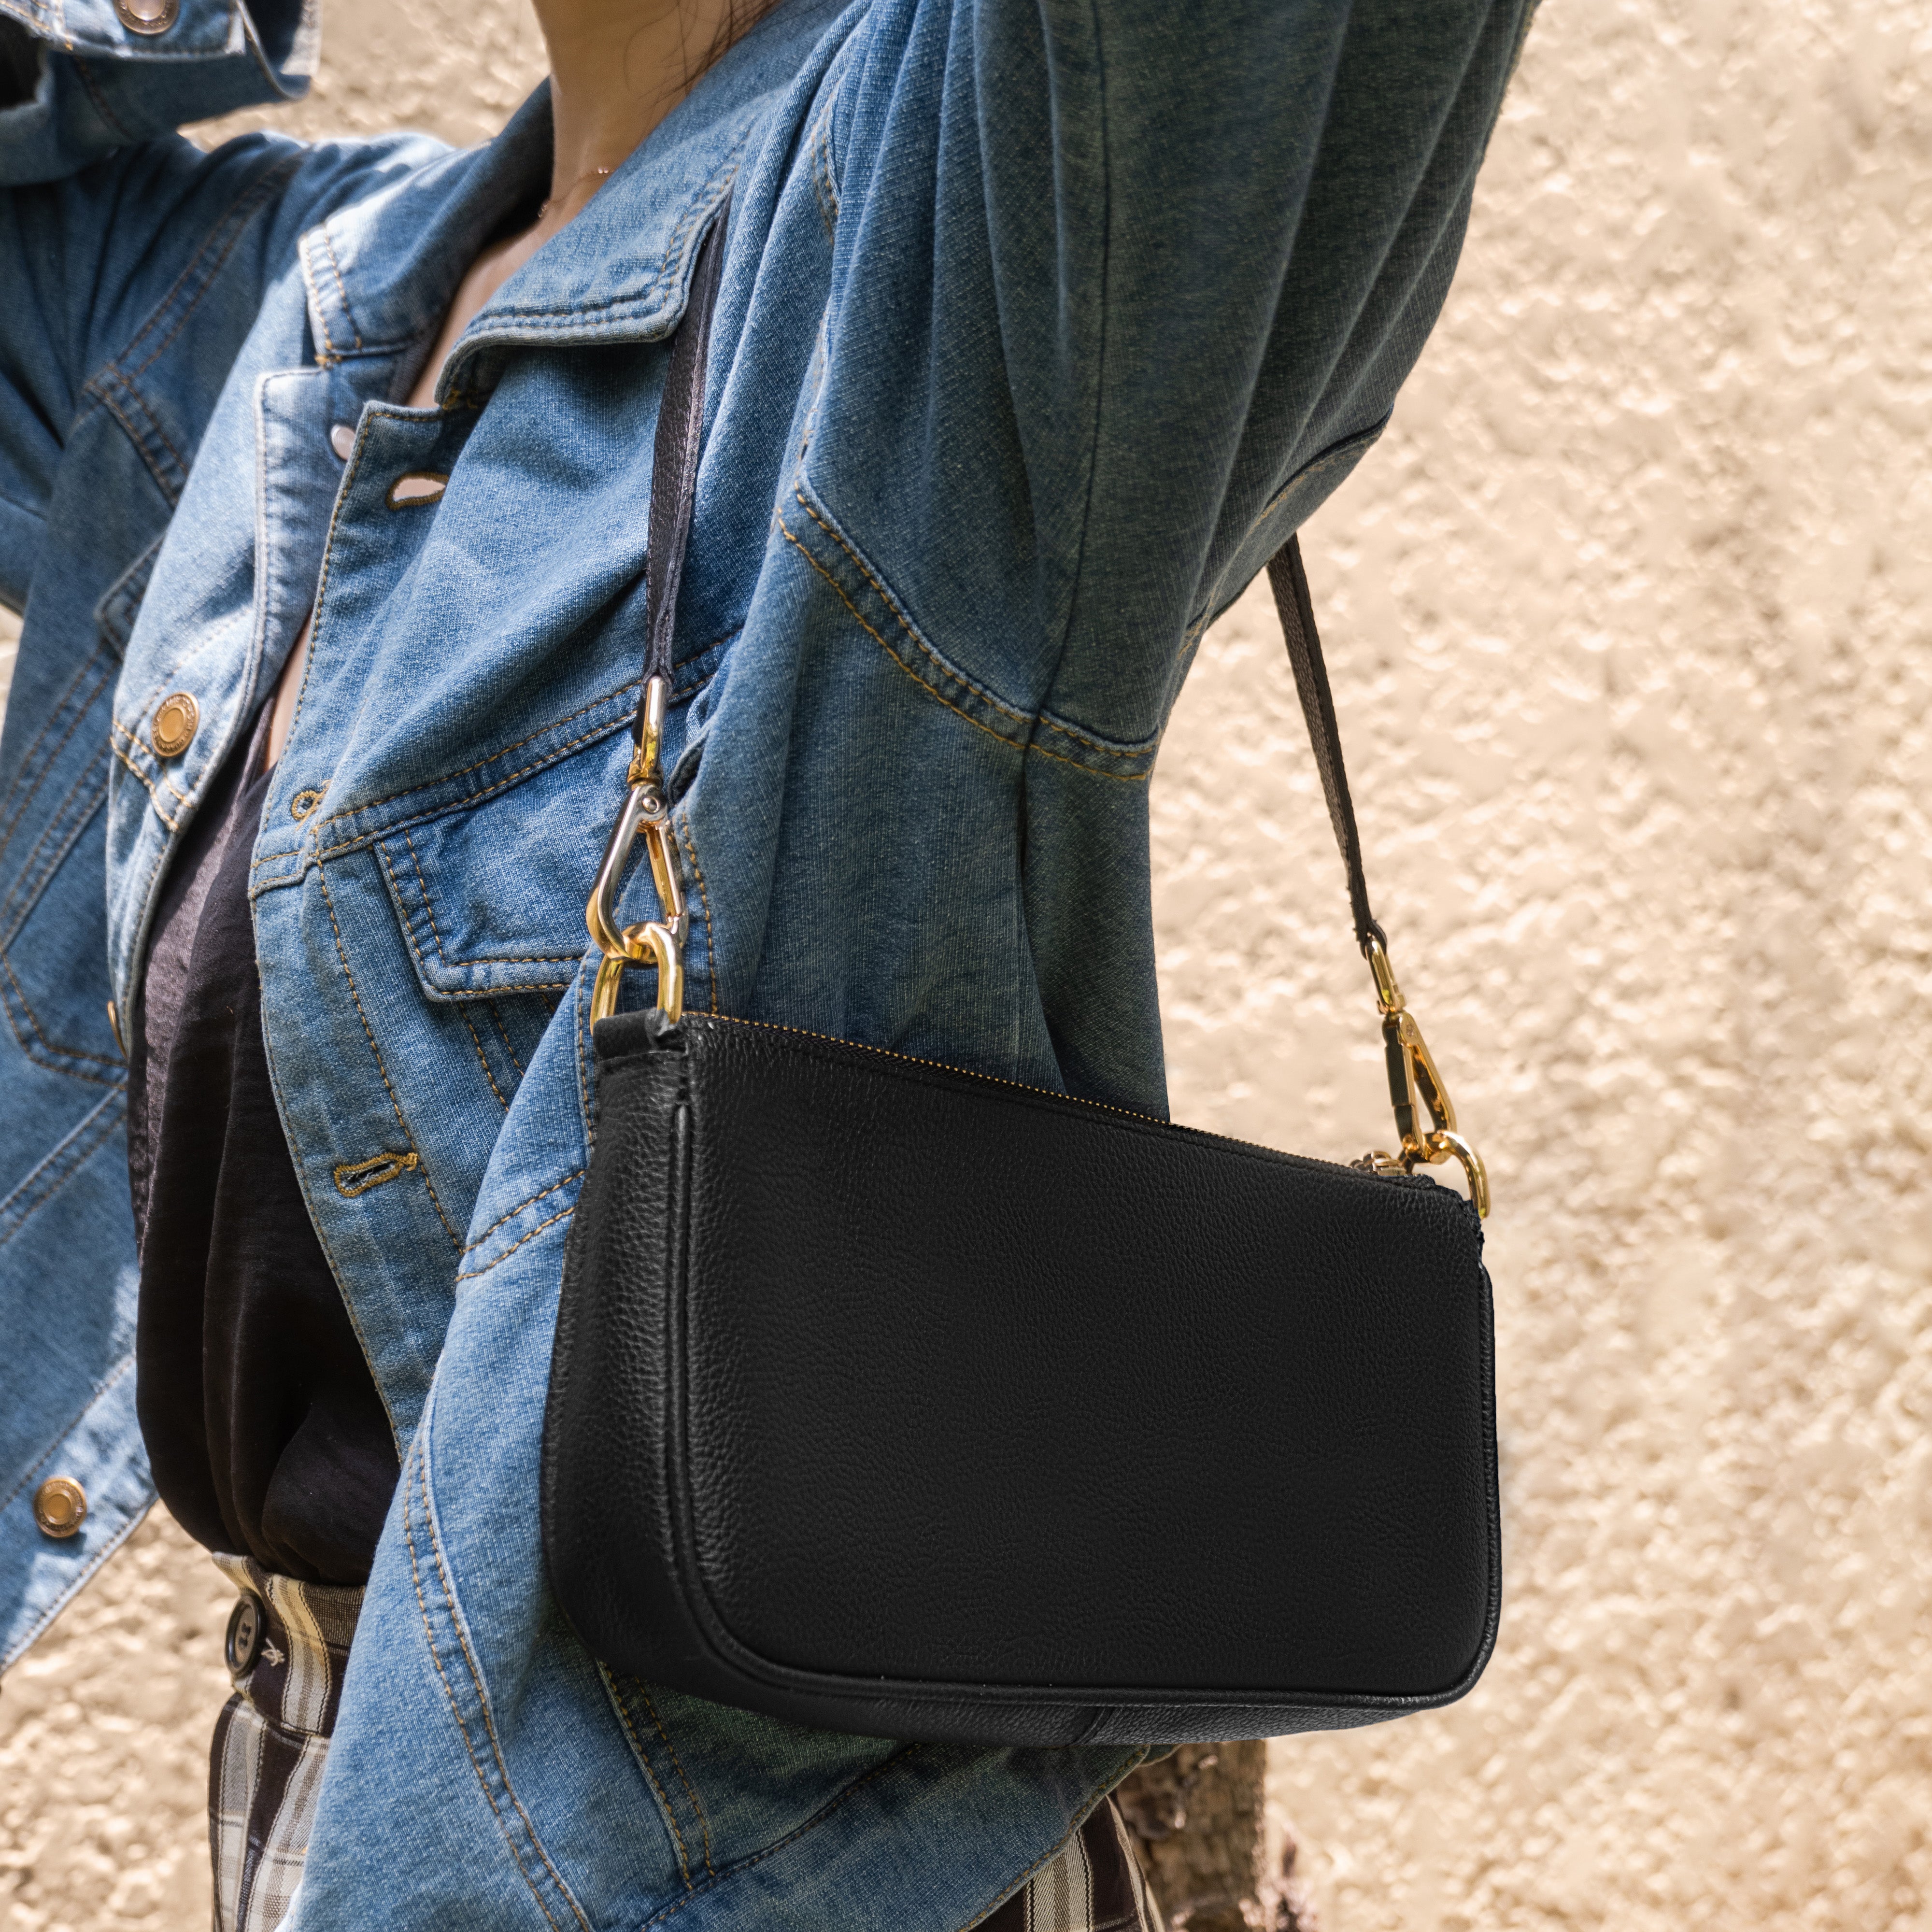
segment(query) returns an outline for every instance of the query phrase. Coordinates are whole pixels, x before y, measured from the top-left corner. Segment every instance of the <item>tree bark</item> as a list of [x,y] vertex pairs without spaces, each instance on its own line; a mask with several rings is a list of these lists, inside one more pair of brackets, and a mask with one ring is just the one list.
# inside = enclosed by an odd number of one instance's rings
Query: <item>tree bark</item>
[[1115,1794],[1171,1932],[1322,1932],[1304,1883],[1294,1873],[1298,1847],[1288,1833],[1277,1860],[1269,1861],[1264,1790],[1267,1746],[1252,1742],[1186,1746],[1132,1774]]

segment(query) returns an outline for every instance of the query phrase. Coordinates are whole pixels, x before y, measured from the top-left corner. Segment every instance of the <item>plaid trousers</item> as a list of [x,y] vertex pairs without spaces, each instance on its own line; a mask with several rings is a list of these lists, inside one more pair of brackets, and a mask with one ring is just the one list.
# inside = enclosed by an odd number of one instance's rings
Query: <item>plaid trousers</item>
[[1120,1813],[1111,1798],[1104,1801],[1029,1882],[981,1923],[980,1932],[1166,1932],[1158,1905],[1150,1895]]
[[349,1650],[364,1594],[359,1588],[308,1585],[266,1570],[250,1559],[218,1553],[214,1560],[238,1590],[259,1600],[260,1630],[253,1652],[216,1724],[211,1755],[209,1826],[214,1886],[214,1932],[272,1932],[287,1913],[300,1880]]
[[[302,1874],[348,1654],[364,1593],[358,1588],[308,1585],[266,1570],[250,1559],[218,1554],[214,1560],[238,1590],[258,1600],[260,1635],[217,1724],[212,1750],[209,1819],[214,1884],[214,1932],[274,1932],[290,1909]],[[1160,1914],[1148,1889],[1119,1813],[1110,1799],[1104,1802],[1022,1888],[979,1923],[980,1932],[1164,1932]]]

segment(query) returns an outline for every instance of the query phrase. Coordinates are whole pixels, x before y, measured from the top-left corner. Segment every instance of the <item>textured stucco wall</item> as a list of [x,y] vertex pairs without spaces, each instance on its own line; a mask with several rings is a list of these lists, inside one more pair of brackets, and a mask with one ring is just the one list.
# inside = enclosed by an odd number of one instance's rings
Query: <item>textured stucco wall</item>
[[[1403,980],[1493,1168],[1508,1598],[1496,1664],[1463,1708],[1402,1726],[1276,1748],[1271,1762],[1330,1928],[1354,1932],[1564,1926],[1881,1928],[1932,1926],[1932,1034],[1924,1001],[1932,981],[1932,16],[1919,4],[1559,4],[1540,26],[1484,182],[1472,242],[1448,316],[1382,448],[1311,532],[1375,872]],[[1163,756],[1156,792],[1178,1114],[1297,1144],[1351,1149],[1374,1117],[1370,1046],[1324,831],[1268,635],[1251,608],[1210,645]]]
[[[1405,983],[1493,1173],[1508,1595],[1498,1660],[1466,1705],[1398,1726],[1274,1746],[1270,1786],[1325,1932],[1932,1926],[1932,1442],[1931,1034],[1920,1004],[1932,979],[1932,20],[1907,0],[1550,1],[1497,138],[1450,308],[1380,448],[1306,534],[1379,905]],[[1254,596],[1208,638],[1164,748],[1152,798],[1175,1114],[1303,1151],[1348,1155],[1386,1138],[1371,1012],[1276,632]],[[200,1752],[219,1695],[220,1588],[170,1526],[148,1527],[0,1694],[0,1928],[190,1928],[204,1922]],[[535,70],[538,44],[512,0],[338,4],[316,99],[281,123],[310,132],[410,121],[470,139],[497,120]]]

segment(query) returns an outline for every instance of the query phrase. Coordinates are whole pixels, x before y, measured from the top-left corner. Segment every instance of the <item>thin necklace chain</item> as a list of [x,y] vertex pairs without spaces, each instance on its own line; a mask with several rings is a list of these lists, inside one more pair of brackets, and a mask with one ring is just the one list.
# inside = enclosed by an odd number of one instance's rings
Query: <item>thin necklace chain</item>
[[540,206],[538,218],[540,221],[546,218],[552,207],[567,197],[577,185],[594,177],[608,177],[614,170],[610,166],[600,166],[586,171],[566,184],[562,190],[543,202]]

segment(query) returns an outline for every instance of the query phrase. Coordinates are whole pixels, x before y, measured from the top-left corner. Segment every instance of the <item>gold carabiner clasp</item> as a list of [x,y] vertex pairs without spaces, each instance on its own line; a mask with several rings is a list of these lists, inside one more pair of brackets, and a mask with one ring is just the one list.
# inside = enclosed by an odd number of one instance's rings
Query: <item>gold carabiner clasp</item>
[[[603,956],[593,987],[590,1016],[593,1024],[615,1013],[623,973],[631,965],[652,962],[658,969],[658,1008],[674,1023],[682,1016],[683,998],[682,948],[686,928],[686,909],[669,807],[664,794],[659,753],[668,696],[668,681],[654,676],[645,686],[643,737],[629,768],[628,799],[608,840],[586,909],[586,928]],[[616,902],[633,843],[640,834],[645,841],[662,916],[658,920],[621,928],[617,922]]]
[[[1381,940],[1371,936],[1365,948],[1377,988],[1391,1103],[1400,1138],[1400,1153],[1372,1153],[1361,1163],[1379,1172],[1412,1172],[1418,1165],[1436,1164],[1454,1157],[1463,1168],[1478,1215],[1486,1219],[1491,1200],[1486,1170],[1480,1155],[1459,1130],[1453,1102],[1417,1021],[1408,1010]],[[1425,1129],[1418,1118],[1418,1102],[1430,1122]]]

